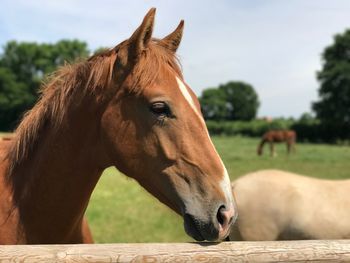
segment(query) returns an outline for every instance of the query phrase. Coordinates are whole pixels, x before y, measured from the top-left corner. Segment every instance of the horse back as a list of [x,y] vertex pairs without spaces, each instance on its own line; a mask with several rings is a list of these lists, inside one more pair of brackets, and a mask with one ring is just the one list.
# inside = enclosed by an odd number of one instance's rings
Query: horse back
[[270,130],[263,135],[263,139],[267,141],[274,142],[295,141],[296,137],[296,132],[292,130]]

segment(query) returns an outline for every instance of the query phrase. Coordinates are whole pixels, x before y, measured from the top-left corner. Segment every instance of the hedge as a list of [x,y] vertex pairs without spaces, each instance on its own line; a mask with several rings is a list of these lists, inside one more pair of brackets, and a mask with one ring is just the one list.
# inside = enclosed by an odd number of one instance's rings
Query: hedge
[[256,120],[247,122],[241,121],[206,121],[209,132],[212,135],[225,135],[229,136],[234,135],[240,135],[252,137],[261,137],[267,130],[276,130],[291,129],[296,131],[297,135],[297,140],[300,142],[322,142],[344,144],[344,143],[349,144],[350,140],[350,127],[343,125],[339,125],[321,124],[318,120],[314,119],[306,121],[302,120],[297,121],[289,119],[277,119],[270,122],[263,120]]
[[293,121],[287,120],[277,120],[270,122],[263,120],[255,120],[247,122],[243,121],[207,121],[207,126],[210,134],[215,135],[241,135],[253,137],[259,137],[267,131],[273,129],[289,129],[293,123]]

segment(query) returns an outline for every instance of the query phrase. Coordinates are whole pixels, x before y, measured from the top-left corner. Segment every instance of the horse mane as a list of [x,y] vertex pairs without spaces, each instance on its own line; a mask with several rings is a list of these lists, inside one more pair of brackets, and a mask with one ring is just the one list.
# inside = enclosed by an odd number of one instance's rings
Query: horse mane
[[[15,131],[14,142],[11,146],[7,155],[9,163],[7,177],[10,177],[14,169],[26,160],[34,150],[39,140],[40,135],[46,125],[57,132],[64,123],[70,107],[81,104],[79,102],[89,95],[93,95],[98,100],[111,92],[102,92],[111,87],[112,80],[117,77],[114,69],[127,60],[129,55],[125,52],[119,52],[123,47],[127,47],[128,42],[124,41],[114,48],[99,53],[92,56],[86,60],[73,64],[67,64],[61,67],[47,78],[43,83],[39,91],[40,95],[38,100],[32,109],[25,113],[21,122]],[[160,40],[152,39],[148,46],[144,51],[132,70],[135,79],[134,84],[130,91],[132,93],[142,93],[140,87],[144,88],[150,86],[156,79],[163,65],[168,65],[182,78],[180,63],[174,52],[167,49],[161,45]]]

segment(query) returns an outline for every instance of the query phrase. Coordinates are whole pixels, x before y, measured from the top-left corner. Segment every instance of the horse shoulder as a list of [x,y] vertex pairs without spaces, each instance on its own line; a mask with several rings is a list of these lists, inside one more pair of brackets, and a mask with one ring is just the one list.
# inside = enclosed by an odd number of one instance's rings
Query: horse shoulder
[[14,244],[23,243],[23,237],[20,237],[20,233],[16,229],[18,228],[19,222],[18,212],[13,202],[13,198],[12,194],[11,187],[7,181],[6,176],[6,172],[8,168],[8,162],[6,158],[7,154],[8,147],[10,146],[11,141],[7,140],[8,141],[0,141],[0,244]]

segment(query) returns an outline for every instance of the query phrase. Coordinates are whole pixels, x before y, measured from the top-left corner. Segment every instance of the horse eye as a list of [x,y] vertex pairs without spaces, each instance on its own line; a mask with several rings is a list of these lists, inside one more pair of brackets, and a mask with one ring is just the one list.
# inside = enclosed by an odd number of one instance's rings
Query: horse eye
[[151,109],[152,112],[157,115],[168,115],[170,112],[169,108],[166,103],[162,102],[156,102],[152,104],[150,109]]

